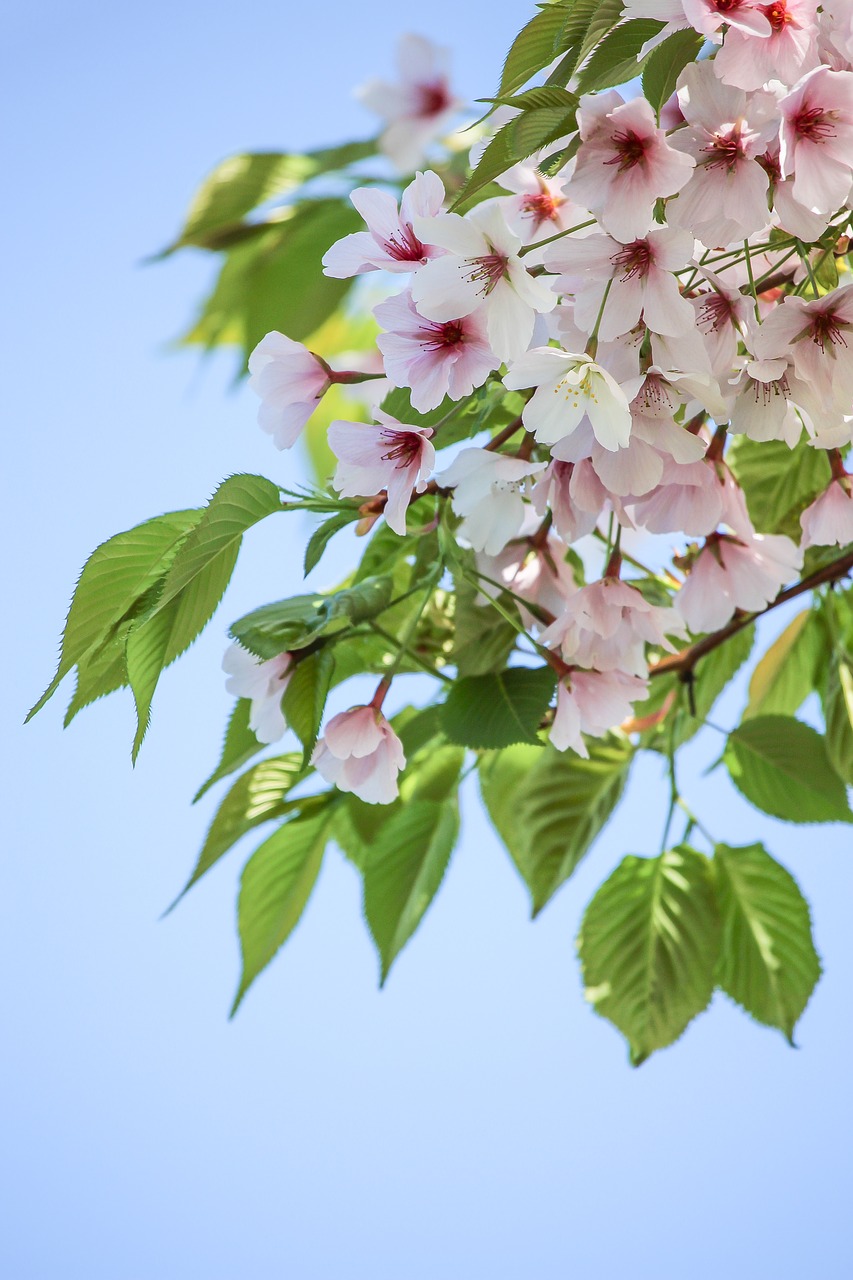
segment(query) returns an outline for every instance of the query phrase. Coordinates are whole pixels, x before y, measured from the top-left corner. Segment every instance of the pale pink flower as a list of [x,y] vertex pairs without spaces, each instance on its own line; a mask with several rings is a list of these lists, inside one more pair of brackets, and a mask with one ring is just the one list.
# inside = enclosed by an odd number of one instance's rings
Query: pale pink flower
[[747,539],[714,534],[694,562],[687,580],[676,595],[676,607],[692,633],[699,634],[717,629],[725,625],[737,609],[753,612],[760,612],[774,599],[782,587],[797,576],[802,566],[802,552],[792,540],[782,535],[754,535]]
[[628,445],[614,452],[606,451],[597,444],[593,446],[591,460],[596,473],[608,492],[621,498],[638,497],[650,492],[662,481],[665,467],[670,462],[686,465],[701,460],[705,452],[705,443],[701,438],[687,431],[671,418],[653,416],[634,410],[632,414],[632,429]]
[[849,0],[822,0],[821,35],[823,56],[821,61],[834,63],[836,60],[845,65],[833,69],[849,69],[853,61],[853,3]]
[[607,508],[609,495],[586,458],[576,463],[554,459],[535,484],[531,494],[534,507],[542,517],[550,509],[555,529],[569,545],[593,531],[599,518]]
[[497,179],[499,186],[516,194],[500,201],[508,225],[525,246],[568,229],[589,219],[589,214],[571,201],[564,191],[569,172],[562,171],[554,177],[546,177],[531,162],[513,166]]
[[786,85],[792,84],[815,66],[817,60],[816,49],[817,24],[816,19],[817,0],[773,0],[773,3],[760,5],[760,13],[766,17],[771,29],[768,36],[733,27],[727,33],[721,50],[716,54],[715,71],[724,82],[748,91],[758,89],[769,80],[777,80]]
[[750,313],[750,300],[737,289],[725,283],[722,278],[705,269],[702,275],[712,287],[712,291],[700,293],[690,300],[695,312],[696,329],[702,334],[714,377],[719,381],[729,377],[738,352],[738,342],[746,326]]
[[419,412],[425,413],[437,407],[446,396],[458,400],[483,384],[500,362],[489,347],[485,315],[479,310],[467,316],[441,322],[424,319],[413,305],[410,291],[385,300],[374,309],[375,317],[387,331],[377,336],[377,344],[383,355],[385,370],[390,380],[397,386],[411,388],[411,405]]
[[333,244],[323,257],[323,270],[328,277],[343,278],[378,270],[400,273],[412,272],[440,254],[440,250],[421,242],[413,229],[414,220],[421,216],[434,216],[440,212],[445,196],[443,182],[433,171],[418,174],[403,192],[399,207],[390,193],[374,188],[357,188],[349,198],[366,223],[368,230],[349,234]]
[[652,228],[656,200],[679,192],[687,183],[694,166],[693,158],[671,148],[663,131],[657,127],[654,111],[648,102],[638,98],[626,104],[614,90],[603,93],[581,96],[578,114],[579,130],[582,141],[577,154],[574,174],[567,185],[567,193],[581,205],[595,213],[605,230],[625,244],[643,236]]
[[[595,437],[605,449],[614,450],[627,444],[632,426],[627,393],[608,372],[586,355],[567,353],[548,346],[532,350],[514,362],[503,380],[509,389],[536,387],[534,395],[526,404],[522,414],[524,423],[540,443],[554,445],[571,435],[585,418],[589,420]],[[634,394],[637,386],[629,386],[629,393]]]
[[851,188],[853,165],[853,71],[832,71],[825,67],[818,67],[803,78],[780,102],[780,162],[783,175],[794,175],[792,193],[796,200],[814,213],[831,213],[846,202]]
[[[546,268],[557,275],[555,286],[559,292],[574,295],[574,321],[583,332],[591,334],[600,315],[599,338],[606,343],[632,330],[641,319],[652,332],[675,336],[689,330],[695,322],[691,306],[680,294],[677,278],[672,273],[686,266],[692,258],[694,245],[693,235],[677,228],[660,227],[626,245],[608,235],[591,235],[582,239],[558,242],[547,249],[544,258]],[[603,311],[602,304],[609,281],[609,289]]]
[[400,79],[395,85],[375,78],[360,88],[356,95],[363,105],[385,120],[385,128],[380,136],[380,148],[391,160],[401,173],[410,173],[423,161],[426,150],[434,140],[446,132],[461,105],[452,92],[447,70],[448,51],[425,38],[414,34],[404,34],[398,43],[397,60]]
[[561,615],[542,633],[541,642],[549,647],[560,648],[565,661],[601,671],[619,670],[643,678],[648,670],[644,644],[649,643],[674,652],[669,636],[683,637],[685,632],[682,620],[673,608],[651,605],[636,588],[613,577],[606,577],[597,582],[579,589],[570,599]]
[[647,682],[637,676],[614,670],[605,672],[591,671],[575,671],[559,683],[557,694],[556,713],[549,737],[552,745],[559,751],[570,749],[585,758],[590,756],[581,734],[600,737],[629,717],[635,702],[649,697]]
[[385,519],[392,530],[402,536],[406,531],[406,512],[413,493],[423,491],[435,462],[435,450],[429,439],[433,433],[431,429],[403,424],[377,409],[378,425],[338,420],[332,422],[328,430],[329,445],[339,462],[332,483],[343,497],[368,496],[383,490],[387,490],[387,501],[384,511]]
[[628,505],[635,524],[650,533],[659,534],[681,532],[691,537],[706,536],[713,532],[721,522],[724,513],[723,490],[713,466],[703,460],[686,463],[665,460],[660,482],[652,490]]
[[800,522],[803,530],[802,547],[837,545],[844,546],[853,542],[853,496],[850,476],[835,477],[828,487],[801,515]]
[[639,52],[638,58],[645,57],[646,53],[660,44],[676,31],[687,29],[688,25],[681,0],[624,0],[623,9],[623,16],[626,20],[641,19],[651,19],[665,23],[663,29],[644,44]]
[[792,449],[800,439],[803,425],[791,389],[793,374],[789,361],[784,358],[745,361],[738,377],[732,380],[735,392],[730,412],[729,431],[733,434],[743,434],[756,441],[783,440]]
[[500,553],[509,541],[519,534],[525,518],[524,492],[527,479],[543,471],[546,465],[512,457],[475,447],[462,450],[438,479],[439,483],[454,490],[452,501],[453,510],[464,519],[458,532],[475,550],[494,556]]
[[687,22],[699,33],[710,38],[718,36],[724,25],[738,31],[755,36],[770,37],[771,25],[766,14],[767,5],[763,5],[754,0],[680,0]]
[[790,356],[797,378],[819,399],[848,413],[853,395],[853,360],[850,355],[850,341],[853,334],[853,285],[846,285],[809,302],[800,296],[788,295],[773,310],[753,335],[753,347],[757,356],[766,360]]
[[229,677],[225,686],[227,691],[239,698],[247,698],[251,701],[249,726],[260,743],[267,744],[282,738],[287,726],[281,707],[282,698],[293,673],[293,655],[286,651],[269,660],[260,659],[237,643],[232,643],[223,656],[222,668]]
[[282,450],[292,447],[331,383],[328,367],[303,345],[273,330],[261,340],[249,356],[248,365],[250,374],[248,385],[262,398],[257,420],[262,429],[273,437],[274,445]]
[[759,159],[770,179],[773,209],[776,223],[783,229],[807,243],[817,240],[824,233],[831,216],[830,212],[818,214],[807,208],[795,198],[793,191],[793,179],[783,177],[780,158],[780,143],[777,135]]
[[367,804],[391,804],[399,795],[397,775],[407,764],[401,742],[383,714],[378,708],[368,705],[355,707],[332,718],[315,748],[311,762],[325,781],[336,785],[339,790],[353,793]]
[[761,92],[750,95],[721,83],[715,73],[716,63],[706,61],[688,65],[679,80],[678,101],[688,126],[672,134],[672,144],[693,157],[696,167],[687,185],[667,208],[667,217],[679,226],[686,227],[707,246],[721,246],[744,239],[766,227],[770,218],[767,200],[769,178],[759,159],[778,128],[778,107],[772,94]]
[[[553,533],[549,533],[544,542],[532,545],[527,537],[509,543],[497,556],[489,556],[481,552],[476,555],[477,570],[481,577],[481,591],[484,596],[497,597],[500,589],[492,584],[499,582],[518,596],[553,615],[561,611],[566,601],[577,589],[573,569],[566,559],[567,545]],[[518,604],[524,625],[535,628],[542,625],[535,614],[530,613]],[[526,520],[521,532],[530,525]],[[529,530],[535,532],[534,524]]]
[[476,207],[467,217],[450,214],[415,219],[415,230],[425,243],[438,246],[448,252],[420,269],[412,282],[412,297],[418,311],[428,319],[443,323],[468,315],[481,306],[484,310],[490,347],[501,361],[513,359],[527,349],[533,336],[536,315],[553,309],[557,301],[547,281],[531,275],[518,253],[522,243],[509,228],[501,211],[495,204]]

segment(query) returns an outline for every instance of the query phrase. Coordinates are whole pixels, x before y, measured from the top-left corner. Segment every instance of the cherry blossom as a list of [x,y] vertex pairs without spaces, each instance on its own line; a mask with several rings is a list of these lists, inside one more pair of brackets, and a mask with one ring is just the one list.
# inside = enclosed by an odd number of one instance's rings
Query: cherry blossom
[[853,181],[853,71],[832,71],[822,65],[810,72],[780,102],[780,163],[783,176],[794,175],[792,193],[796,200],[814,213],[831,213],[847,200]]
[[[537,523],[526,520],[521,529],[530,528],[530,535],[511,542],[495,557],[479,552],[476,556],[477,569],[481,577],[481,591],[484,596],[496,597],[500,590],[494,583],[501,583],[516,595],[551,614],[560,613],[567,599],[577,590],[573,569],[566,558],[567,546],[551,531],[542,540],[534,537]],[[539,617],[519,605],[524,625],[534,628],[541,625]]]
[[[548,347],[535,348],[513,364],[503,380],[510,389],[536,387],[534,394],[523,410],[523,421],[539,442],[554,445],[571,435],[586,417],[596,438],[604,449],[614,450],[629,443],[631,424],[628,394],[607,371],[584,354],[571,354]],[[637,388],[629,385],[631,396]]]
[[417,273],[412,283],[412,298],[419,312],[428,319],[442,323],[466,316],[482,306],[485,315],[490,347],[501,361],[513,359],[527,349],[533,336],[536,314],[550,311],[556,304],[556,299],[547,282],[530,274],[518,252],[522,243],[509,228],[500,209],[494,205],[482,205],[464,218],[456,214],[415,218],[415,230],[425,243],[445,249],[447,254],[430,262]]
[[749,91],[756,90],[772,78],[790,86],[816,64],[816,18],[817,0],[774,0],[760,6],[760,13],[764,15],[771,28],[769,36],[730,24],[722,48],[715,57],[715,71],[725,83]]
[[835,545],[844,546],[853,542],[853,485],[849,476],[843,475],[834,479],[823,493],[801,514],[800,521],[803,532],[802,547]]
[[754,612],[764,609],[775,597],[783,586],[796,577],[802,566],[802,552],[792,540],[782,535],[763,535],[754,533],[746,538],[717,533],[709,539],[692,566],[687,580],[675,597],[675,606],[693,633],[698,634],[714,630],[725,625],[737,609]]
[[723,26],[752,36],[767,37],[771,34],[771,23],[765,10],[770,6],[761,4],[759,0],[680,0],[687,22],[699,33],[709,38],[718,37]]
[[609,496],[588,459],[583,459],[575,463],[554,459],[534,485],[531,496],[536,511],[543,517],[550,510],[557,533],[570,544],[593,531],[600,516],[609,506]]
[[383,490],[388,491],[384,514],[389,527],[402,536],[406,531],[406,512],[413,493],[423,491],[435,462],[435,450],[429,439],[433,433],[431,429],[402,424],[385,413],[377,410],[378,425],[339,420],[333,421],[328,430],[329,444],[338,461],[333,484],[343,497],[367,496]]
[[380,137],[380,147],[401,173],[410,173],[421,163],[430,144],[448,129],[461,104],[453,95],[447,71],[448,52],[422,36],[407,33],[399,41],[397,59],[400,80],[395,85],[375,78],[357,90],[357,96],[363,105],[384,119],[386,126]]
[[721,277],[706,269],[702,272],[704,280],[711,285],[711,291],[698,293],[690,300],[695,312],[696,327],[702,335],[714,377],[719,381],[728,378],[737,356],[739,340],[746,327],[750,314],[750,300],[739,290],[725,283]]
[[724,512],[723,490],[713,466],[703,460],[686,463],[671,460],[663,462],[660,482],[648,492],[628,504],[632,520],[639,527],[656,534],[682,532],[691,537],[710,535],[721,522]]
[[314,353],[276,330],[267,334],[253,350],[248,360],[249,376],[248,385],[262,398],[257,421],[262,429],[273,437],[274,445],[282,450],[292,447],[332,382],[329,369]]
[[645,236],[652,226],[655,205],[658,199],[676,194],[687,184],[694,166],[693,158],[670,146],[663,131],[657,127],[654,111],[643,98],[625,103],[615,91],[581,96],[578,116],[581,145],[577,154],[575,170],[567,186],[568,193],[576,202],[595,213],[604,229],[611,235],[626,244]]
[[237,643],[232,643],[225,653],[221,666],[228,676],[226,690],[239,698],[247,698],[251,701],[249,726],[259,742],[265,744],[281,739],[287,727],[281,707],[282,698],[293,673],[293,654],[285,652],[269,660],[260,659]]
[[586,759],[590,756],[581,734],[597,737],[602,736],[630,715],[635,702],[648,697],[647,682],[638,676],[615,670],[603,672],[577,670],[558,684],[555,718],[549,736],[551,744],[559,751],[570,749]]
[[[499,185],[516,194],[501,200],[501,206],[509,226],[525,246],[580,224],[589,219],[589,213],[572,202],[565,193],[565,185],[570,173],[564,169],[554,177],[546,177],[531,163],[514,165],[498,179]],[[537,255],[530,255],[527,261],[538,261]]]
[[436,247],[422,243],[413,230],[414,220],[421,216],[431,217],[439,213],[443,204],[445,192],[440,178],[431,171],[418,174],[404,191],[399,206],[390,193],[373,188],[358,188],[351,193],[350,199],[366,223],[368,230],[352,233],[333,244],[323,257],[324,274],[337,278],[345,278],[382,269],[395,273],[410,273],[441,253]]
[[498,555],[510,540],[519,534],[525,517],[523,496],[525,480],[545,470],[546,463],[535,463],[474,447],[462,450],[447,469],[437,478],[441,486],[453,489],[452,504],[454,511],[464,518],[458,532],[474,549],[492,556]]
[[853,323],[853,285],[847,285],[811,301],[794,295],[784,298],[764,321],[752,338],[755,354],[767,360],[790,357],[797,376],[815,399],[848,410],[853,394],[853,364],[849,352]]
[[424,319],[415,308],[409,291],[386,300],[374,309],[374,315],[387,331],[377,336],[377,345],[382,353],[386,374],[398,386],[411,388],[411,404],[419,412],[425,413],[437,407],[447,395],[456,401],[482,385],[500,362],[489,346],[485,314],[480,311],[442,322]]
[[353,793],[368,804],[391,804],[399,794],[397,778],[406,761],[400,740],[380,710],[372,705],[355,707],[335,716],[329,721],[313,753],[311,762],[324,780],[334,784],[339,790]]
[[605,576],[602,580],[582,588],[569,600],[563,613],[542,633],[541,642],[550,647],[560,647],[565,661],[601,671],[619,670],[643,678],[648,670],[645,654],[645,642],[675,652],[668,636],[682,637],[686,635],[682,619],[672,607],[651,605],[638,589],[612,576]]

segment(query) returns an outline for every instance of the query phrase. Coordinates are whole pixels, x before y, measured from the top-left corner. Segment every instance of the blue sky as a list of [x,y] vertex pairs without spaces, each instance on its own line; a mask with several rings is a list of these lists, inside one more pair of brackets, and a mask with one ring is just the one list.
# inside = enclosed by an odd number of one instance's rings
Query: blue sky
[[7,822],[0,872],[4,1115],[0,1170],[0,1274],[12,1280],[173,1280],[486,1277],[783,1278],[849,1274],[851,876],[849,830],[773,824],[737,799],[719,775],[701,776],[720,744],[702,739],[684,769],[695,806],[732,842],[761,839],[797,876],[810,899],[827,972],[799,1028],[797,1052],[719,997],[676,1047],[632,1072],[618,1035],[584,1005],[572,946],[580,913],[596,886],[626,852],[656,852],[665,799],[658,761],[644,758],[620,815],[558,900],[531,925],[522,888],[471,794],[464,809],[464,839],[434,908],[381,994],[352,869],[330,856],[304,923],[231,1024],[226,1016],[239,968],[233,915],[239,856],[229,858],[164,922],[158,918],[186,877],[215,802],[188,803],[215,757],[228,705],[219,668],[227,621],[258,602],[298,589],[303,525],[274,522],[255,531],[215,626],[161,683],[152,729],[135,772],[129,763],[133,711],[124,697],[102,702],[61,733],[62,695],[25,731],[18,722],[51,673],[64,610],[80,564],[102,538],[160,511],[201,503],[225,474],[245,468],[292,483],[295,464],[255,428],[252,396],[231,390],[232,360],[167,352],[211,274],[202,254],[143,269],[141,259],[169,240],[199,178],[231,150],[310,146],[369,134],[373,123],[349,97],[349,86],[390,69],[394,39],[405,23],[455,46],[456,81],[463,94],[483,97],[528,6],[435,2],[414,17],[392,4],[305,6],[294,18],[283,4],[153,4],[140,8],[45,4],[7,19],[3,89],[8,130],[4,317],[7,480],[3,512],[14,603],[4,631]]

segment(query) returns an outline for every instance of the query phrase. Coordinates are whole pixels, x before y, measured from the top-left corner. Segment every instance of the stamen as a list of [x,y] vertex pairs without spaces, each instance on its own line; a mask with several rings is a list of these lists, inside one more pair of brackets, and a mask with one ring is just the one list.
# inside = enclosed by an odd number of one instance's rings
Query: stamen
[[421,437],[412,432],[401,432],[388,429],[381,432],[382,439],[391,445],[388,451],[381,455],[382,461],[394,461],[398,469],[404,469],[409,466],[419,457],[421,448]]
[[500,281],[506,274],[508,259],[503,255],[494,253],[475,258],[469,258],[465,260],[471,268],[466,277],[469,283],[481,282],[480,291],[484,297],[489,295]]
[[648,275],[650,268],[653,264],[653,258],[650,246],[646,239],[639,239],[621,248],[619,252],[610,258],[611,264],[618,269],[625,269],[621,279],[627,281],[638,277],[642,279]]
[[642,138],[632,130],[623,130],[613,134],[612,139],[617,154],[612,159],[605,161],[605,165],[618,165],[620,173],[631,169],[644,162],[646,153],[652,145],[652,138]]

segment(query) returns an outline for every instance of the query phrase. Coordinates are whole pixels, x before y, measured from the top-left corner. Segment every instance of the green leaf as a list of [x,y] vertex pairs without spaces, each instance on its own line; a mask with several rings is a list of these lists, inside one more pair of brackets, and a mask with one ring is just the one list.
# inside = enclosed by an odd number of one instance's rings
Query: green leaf
[[720,926],[709,859],[684,845],[653,858],[627,856],[595,894],[585,913],[578,940],[586,997],[597,1013],[611,1021],[628,1040],[633,1065],[640,1065],[651,1053],[676,1041],[692,1019],[706,1008],[712,996],[720,938]]
[[801,823],[838,821],[853,822],[843,783],[833,769],[828,756],[825,740],[813,729],[790,716],[770,715],[747,720],[729,736],[723,758],[733,781],[745,798],[764,812],[784,820]]
[[743,715],[744,720],[767,714],[793,715],[799,708],[814,688],[819,664],[823,665],[826,649],[824,632],[816,615],[810,610],[804,610],[794,618],[769,648],[756,666],[749,684],[749,700]]
[[434,738],[429,743],[429,748],[413,759],[408,755],[409,762],[400,782],[401,799],[407,804],[412,801],[443,801],[455,794],[458,788],[459,778],[465,758],[464,748],[444,743],[442,738]]
[[289,812],[286,800],[287,793],[303,776],[302,757],[299,752],[260,761],[236,780],[222,801],[211,823],[196,864],[185,886],[173,904],[170,911],[197,881],[247,832],[257,826]]
[[834,769],[845,784],[853,785],[853,668],[848,660],[840,658],[830,667],[824,704],[826,727],[826,744],[828,757]]
[[[509,655],[515,645],[517,633],[507,620],[488,604],[475,604],[479,591],[463,577],[455,581],[454,637],[449,659],[456,667],[460,677],[475,676],[504,669]],[[514,610],[516,605],[505,597],[509,609]]]
[[329,649],[322,649],[298,662],[288,683],[283,697],[282,708],[286,722],[296,734],[303,746],[303,766],[307,767],[315,746],[334,672],[334,659]]
[[543,6],[517,35],[506,57],[502,72],[498,96],[506,96],[522,86],[537,72],[548,65],[564,48],[562,38],[571,4],[556,3]]
[[360,518],[357,509],[339,512],[323,522],[312,534],[306,546],[304,558],[304,573],[306,577],[319,563],[332,537],[338,532]]
[[578,45],[578,64],[582,63],[605,36],[621,21],[624,5],[622,0],[581,0],[573,6],[564,35],[565,42]]
[[480,192],[513,165],[566,134],[576,131],[576,115],[577,97],[567,93],[563,105],[542,107],[525,110],[508,122],[493,138],[451,207],[453,211],[470,202],[473,196]]
[[367,578],[353,586],[328,595],[308,594],[263,606],[237,620],[230,629],[230,634],[259,658],[269,659],[285,651],[303,648],[333,624],[346,620],[356,623],[375,617],[388,607],[393,589],[393,579],[389,576]]
[[531,893],[534,917],[547,903],[562,883],[570,876],[608,820],[623,793],[634,751],[628,739],[611,733],[607,739],[588,739],[589,760],[570,752],[560,753],[550,746],[543,750],[521,745],[485,756],[480,767],[481,790],[488,813]]
[[588,61],[578,74],[577,89],[579,94],[601,90],[626,83],[639,74],[645,62],[645,58],[639,60],[638,55],[643,45],[663,29],[663,23],[650,19],[636,19],[624,23],[608,32],[596,47]]
[[458,833],[458,813],[455,801],[416,800],[404,806],[381,828],[377,838],[371,845],[363,868],[364,882],[364,912],[381,960],[381,986],[385,982],[393,961],[417,928],[442,882]]
[[652,680],[649,699],[637,704],[635,711],[639,718],[651,717],[678,698],[679,712],[671,711],[660,723],[642,734],[641,745],[648,750],[668,751],[670,730],[668,715],[679,714],[673,745],[679,746],[693,737],[703,726],[710,714],[717,699],[749,656],[754,642],[755,627],[751,623],[700,659],[692,675],[692,713],[690,699],[690,687],[675,675],[663,675]]
[[301,816],[285,823],[256,850],[245,866],[241,878],[238,906],[238,924],[242,954],[242,974],[231,1012],[233,1016],[252,982],[270,962],[287,939],[300,919],[317,879],[328,839],[333,806],[328,806],[309,817]]
[[662,107],[674,93],[679,75],[688,64],[696,60],[703,44],[703,37],[690,27],[673,33],[650,53],[646,61],[642,76],[643,93],[658,115]]
[[544,108],[556,108],[563,111],[574,112],[578,104],[577,96],[571,93],[564,87],[545,85],[534,87],[517,94],[495,98],[494,103],[518,108],[521,111],[529,111]]
[[[201,510],[172,512],[147,521],[113,537],[96,549],[85,564],[74,594],[63,633],[59,665],[51,683],[27,716],[27,720],[37,713],[52,695],[65,675],[94,649],[105,645],[119,626],[131,618],[135,607],[167,569],[188,532],[201,516]],[[87,700],[99,695],[89,688]]]
[[829,484],[831,477],[826,451],[809,447],[803,440],[792,450],[782,441],[753,441],[743,435],[731,438],[726,458],[738,482],[744,490],[749,513],[755,527],[762,533],[782,533],[799,541],[801,534],[799,519],[803,511]]
[[249,724],[251,712],[251,701],[247,698],[241,698],[236,701],[228,721],[219,762],[214,770],[198,790],[193,798],[193,803],[197,802],[212,786],[238,769],[266,745],[259,742]]
[[556,686],[556,676],[549,666],[535,669],[518,667],[499,672],[461,678],[454,682],[443,708],[443,728],[449,740],[460,745],[476,748],[499,748],[522,742],[538,744],[538,729],[543,716],[553,697]]
[[721,988],[759,1022],[780,1029],[791,1044],[794,1028],[819,978],[822,968],[813,944],[808,906],[792,876],[766,852],[761,844],[742,847],[717,846],[714,865],[722,930],[720,956],[716,979]]
[[67,728],[77,713],[92,702],[128,685],[125,651],[127,639],[132,623],[128,621],[114,629],[103,642],[94,646],[89,652],[78,660],[77,667],[75,691],[65,714],[63,726]]

